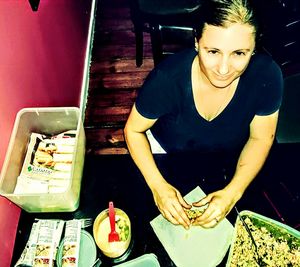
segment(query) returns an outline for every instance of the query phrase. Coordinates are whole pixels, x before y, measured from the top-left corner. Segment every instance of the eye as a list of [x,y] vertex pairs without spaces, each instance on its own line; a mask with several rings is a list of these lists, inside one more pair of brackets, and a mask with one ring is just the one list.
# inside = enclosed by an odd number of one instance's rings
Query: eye
[[217,54],[218,52],[218,50],[208,50],[207,53],[213,55]]
[[237,51],[235,52],[234,52],[236,56],[244,56],[247,54],[245,52],[241,51]]

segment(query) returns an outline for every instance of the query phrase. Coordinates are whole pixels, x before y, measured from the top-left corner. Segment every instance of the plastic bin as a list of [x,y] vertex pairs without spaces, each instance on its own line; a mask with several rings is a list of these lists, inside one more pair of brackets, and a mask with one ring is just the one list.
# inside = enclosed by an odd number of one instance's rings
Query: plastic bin
[[[80,109],[76,107],[52,107],[50,108],[25,108],[19,111],[16,118],[2,170],[0,180],[0,194],[8,199],[26,211],[31,213],[36,212],[64,212],[73,211],[77,209],[79,205],[81,184],[85,153],[85,135],[81,117]],[[14,190],[16,185],[17,179],[21,171],[26,154],[28,142],[32,132],[55,135],[68,130],[76,130],[75,150],[73,154],[71,173],[71,177],[69,185],[65,192],[60,193],[28,194],[14,194]]]
[[[245,210],[240,212],[240,215],[244,218],[245,215],[251,219],[255,219],[257,223],[259,223],[260,228],[262,226],[272,230],[269,231],[273,232],[279,232],[281,236],[288,234],[298,240],[300,245],[300,232],[293,228],[287,225],[267,217],[251,211]],[[226,265],[226,267],[230,267],[232,262],[234,247],[235,242],[237,238],[237,226],[240,221],[241,220],[238,216],[235,225],[234,233],[230,249],[229,254]],[[256,225],[255,222],[254,225]]]
[[152,254],[154,253],[148,253],[150,254],[145,254],[139,257],[124,263],[117,265],[114,266],[116,267],[160,267],[160,265],[157,259],[156,255]]

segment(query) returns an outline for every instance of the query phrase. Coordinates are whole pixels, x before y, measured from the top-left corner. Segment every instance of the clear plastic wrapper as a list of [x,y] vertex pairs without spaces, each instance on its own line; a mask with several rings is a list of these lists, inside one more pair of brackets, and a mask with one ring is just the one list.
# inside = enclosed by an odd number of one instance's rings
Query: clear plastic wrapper
[[61,238],[65,221],[61,220],[42,220],[36,219],[32,226],[28,241],[18,261],[14,266],[17,267],[54,267],[56,255]]
[[36,133],[31,133],[30,139],[20,175],[18,176],[14,194],[45,193],[62,192],[68,188],[70,182],[73,157],[75,151],[76,131],[70,130],[57,135],[52,136]]
[[29,266],[33,266],[33,263],[35,254],[36,246],[38,238],[39,227],[40,221],[37,221],[33,223],[29,237],[26,246],[23,251],[19,259],[15,265],[14,266],[14,267]]
[[36,247],[34,260],[33,265],[35,267],[55,267],[55,261],[56,253],[58,248],[62,233],[64,224],[64,221],[60,220],[40,220],[39,234],[38,239]]
[[71,220],[66,222],[66,226],[65,235],[63,242],[62,264],[62,267],[78,267],[79,257],[80,241],[81,225],[81,221],[79,220]]

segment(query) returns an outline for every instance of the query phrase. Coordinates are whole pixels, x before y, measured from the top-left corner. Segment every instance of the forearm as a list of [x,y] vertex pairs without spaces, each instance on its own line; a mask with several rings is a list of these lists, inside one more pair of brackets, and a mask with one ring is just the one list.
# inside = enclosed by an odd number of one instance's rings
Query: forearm
[[230,183],[226,186],[225,190],[231,193],[231,195],[235,196],[235,201],[238,201],[241,197],[246,189],[256,176],[261,169],[267,157],[273,142],[273,138],[265,139],[259,140],[261,139],[250,138],[244,147],[241,153],[237,164],[235,173]]
[[165,181],[156,164],[153,156],[151,150],[150,145],[147,138],[145,133],[136,132],[132,131],[125,130],[125,139],[130,153],[133,160],[141,172],[151,190],[157,185]]

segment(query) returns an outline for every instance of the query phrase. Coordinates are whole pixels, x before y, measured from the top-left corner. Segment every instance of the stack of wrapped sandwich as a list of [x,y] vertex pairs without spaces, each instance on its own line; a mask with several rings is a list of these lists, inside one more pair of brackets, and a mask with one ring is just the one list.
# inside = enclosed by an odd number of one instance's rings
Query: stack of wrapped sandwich
[[52,136],[36,133],[31,133],[26,155],[21,172],[18,178],[14,193],[16,194],[37,193],[60,193],[66,191],[70,183],[73,157],[74,153],[76,138],[76,130],[71,130]]

